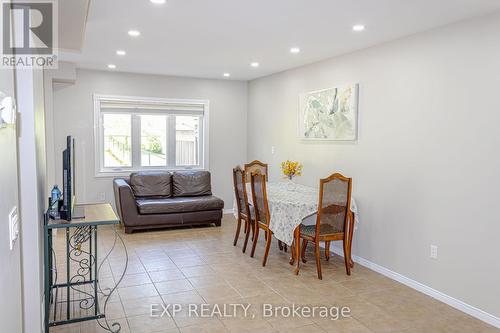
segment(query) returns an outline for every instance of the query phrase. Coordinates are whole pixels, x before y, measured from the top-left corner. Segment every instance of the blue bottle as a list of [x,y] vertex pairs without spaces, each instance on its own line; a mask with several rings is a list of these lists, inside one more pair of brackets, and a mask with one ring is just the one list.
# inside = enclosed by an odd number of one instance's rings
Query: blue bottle
[[50,209],[51,211],[51,215],[55,217],[58,217],[59,214],[58,209],[58,201],[60,200],[61,196],[61,192],[56,184],[54,186],[51,192],[51,205]]

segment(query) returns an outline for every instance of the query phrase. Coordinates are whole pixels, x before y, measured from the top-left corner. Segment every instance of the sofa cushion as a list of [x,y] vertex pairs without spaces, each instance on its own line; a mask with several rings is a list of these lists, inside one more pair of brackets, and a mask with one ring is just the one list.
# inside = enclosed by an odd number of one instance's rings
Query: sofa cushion
[[198,197],[187,197],[161,198],[147,198],[137,199],[136,203],[140,214],[164,214],[175,213],[190,212],[212,210],[219,210],[223,209],[224,203],[222,200],[214,196],[202,196]]
[[173,188],[173,196],[178,197],[199,196],[212,195],[211,188],[211,179],[209,171],[181,171],[179,172],[173,172],[172,178]]
[[140,172],[132,173],[130,177],[130,184],[136,197],[153,197],[164,198],[172,196],[172,176],[170,172],[164,171],[146,171],[144,172]]

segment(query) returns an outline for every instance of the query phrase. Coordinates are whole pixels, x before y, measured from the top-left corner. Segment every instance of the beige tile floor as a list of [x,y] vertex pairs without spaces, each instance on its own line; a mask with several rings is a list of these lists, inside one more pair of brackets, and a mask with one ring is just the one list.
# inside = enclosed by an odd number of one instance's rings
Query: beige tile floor
[[[235,248],[232,244],[236,222],[232,216],[225,215],[222,227],[204,227],[143,232],[127,235],[118,229],[126,243],[129,257],[128,268],[115,296],[108,302],[107,313],[110,322],[119,322],[124,333],[217,332],[394,332],[500,332],[496,329],[474,318],[359,265],[355,266],[350,277],[345,274],[342,258],[335,256],[328,262],[323,260],[323,281],[318,280],[311,246],[307,256],[311,260],[303,266],[299,276],[293,276],[288,254],[278,250],[277,241],[273,240],[267,266],[262,268],[263,240],[259,241],[255,259],[241,252],[242,239]],[[151,304],[199,304],[206,303],[222,305],[235,303],[250,304],[249,316],[244,318],[240,310],[236,318],[215,317],[203,318],[187,316],[186,307],[173,317],[154,318],[150,316]],[[279,305],[308,305],[350,307],[350,316],[337,320],[319,317],[303,318],[263,317],[262,307],[264,303]],[[124,267],[126,253],[118,244],[101,271],[101,284],[106,287],[117,281]],[[83,333],[104,332],[94,321],[51,328],[51,332],[68,333]],[[99,246],[101,255],[113,244],[113,229],[106,227],[100,230]],[[64,243],[63,233],[56,235],[57,247]],[[64,267],[63,257],[59,257],[58,267]]]

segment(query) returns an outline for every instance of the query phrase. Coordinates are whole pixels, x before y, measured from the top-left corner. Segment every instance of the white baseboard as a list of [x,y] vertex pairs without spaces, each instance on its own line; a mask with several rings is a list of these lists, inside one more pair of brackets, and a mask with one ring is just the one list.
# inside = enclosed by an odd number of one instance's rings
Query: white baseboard
[[223,210],[223,214],[233,214],[233,208],[227,208]]
[[[379,273],[387,277],[425,294],[446,304],[456,309],[472,316],[495,327],[500,328],[500,318],[493,315],[453,297],[445,294],[439,291],[391,270],[385,267],[381,266],[366,259],[352,254],[353,261],[363,266]],[[331,249],[334,253],[343,257],[343,248],[336,246],[332,242]],[[224,209],[224,214],[233,214],[233,208]],[[324,243],[320,244],[324,249]]]
[[[399,282],[409,287],[436,299],[454,308],[468,314],[493,326],[500,328],[500,318],[486,312],[482,310],[432,288],[386,268],[356,255],[352,255],[353,261],[361,265],[379,273],[389,278]],[[341,247],[332,245],[331,246],[331,251],[343,257],[343,250]]]

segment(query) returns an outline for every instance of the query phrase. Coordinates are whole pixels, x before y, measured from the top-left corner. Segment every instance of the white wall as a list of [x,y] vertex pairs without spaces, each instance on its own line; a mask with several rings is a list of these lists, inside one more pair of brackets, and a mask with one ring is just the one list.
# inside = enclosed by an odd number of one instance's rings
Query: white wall
[[46,159],[45,136],[44,97],[44,82],[42,70],[24,69],[17,69],[16,74],[16,91],[20,118],[18,146],[19,160],[19,187],[20,213],[22,221],[21,235],[22,239],[23,304],[24,326],[24,332],[42,332],[43,278],[43,215],[47,205],[48,194],[46,187]]
[[226,208],[232,208],[232,182],[231,171],[234,166],[246,160],[246,104],[247,83],[239,81],[198,79],[110,72],[110,71],[77,70],[76,83],[72,84],[54,86],[53,110],[54,144],[54,155],[47,157],[53,160],[55,167],[54,179],[59,183],[61,182],[61,153],[64,148],[66,135],[74,135],[76,142],[77,201],[82,202],[97,202],[99,193],[104,192],[106,196],[106,201],[113,202],[112,178],[98,178],[94,177],[93,93],[151,97],[194,99],[206,99],[210,100],[209,139],[210,148],[209,157],[209,165],[212,176],[213,193],[224,200]]
[[[2,326],[2,332],[42,332],[42,262],[42,243],[40,238],[43,225],[42,215],[45,205],[45,141],[43,83],[43,74],[41,70],[19,67],[14,70],[0,69],[0,90],[11,96],[16,98],[18,117],[16,126],[10,126],[0,129],[0,150],[2,154],[0,165],[0,212],[1,218],[0,261],[1,265],[0,274],[1,297],[0,304],[0,322]],[[8,213],[17,205],[20,228],[19,236],[12,250],[9,249],[9,238]],[[22,21],[15,21],[15,35],[22,34]]]
[[[495,315],[500,318],[500,267],[499,252],[500,219],[496,211],[500,198],[500,137],[498,127],[500,123],[500,100],[497,95],[500,84],[500,15],[494,15],[424,33],[397,41],[259,79],[250,82],[248,98],[248,160],[259,159],[270,163],[271,179],[279,178],[279,163],[287,158],[304,163],[304,174],[297,182],[318,186],[319,180],[336,171],[353,178],[353,193],[359,206],[361,223],[354,237],[353,253]],[[297,118],[299,93],[355,82],[360,83],[359,116],[359,140],[355,142],[303,142],[297,138]],[[439,256],[436,261],[429,258],[431,244],[439,245]],[[271,154],[271,145],[276,147],[275,155]]]
[[65,62],[58,62],[58,69],[52,69],[44,70],[44,96],[45,118],[47,159],[46,163],[47,173],[47,193],[50,193],[54,184],[61,183],[61,178],[60,174],[56,175],[55,156],[55,142],[54,137],[56,130],[54,127],[54,111],[53,102],[54,92],[53,94],[54,87],[63,84],[74,84],[76,81],[76,64]]
[[[22,306],[21,249],[21,239],[22,235],[19,236],[12,250],[10,249],[8,216],[14,207],[19,207],[18,202],[18,187],[16,131],[16,127],[11,125],[0,129],[0,150],[2,153],[2,160],[0,164],[0,263],[0,288],[1,292],[0,305],[0,322],[2,326],[2,331],[11,332],[22,332]],[[14,74],[14,70],[4,69],[0,69],[0,91],[8,96],[15,97]]]

